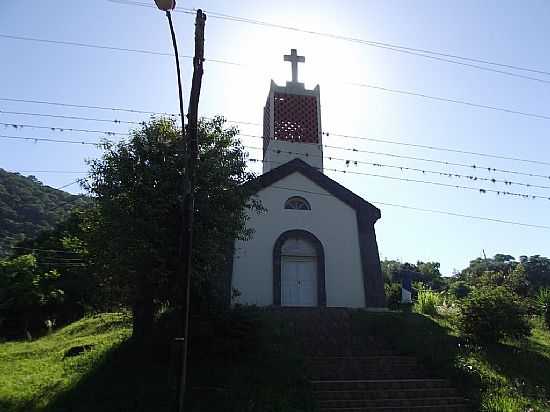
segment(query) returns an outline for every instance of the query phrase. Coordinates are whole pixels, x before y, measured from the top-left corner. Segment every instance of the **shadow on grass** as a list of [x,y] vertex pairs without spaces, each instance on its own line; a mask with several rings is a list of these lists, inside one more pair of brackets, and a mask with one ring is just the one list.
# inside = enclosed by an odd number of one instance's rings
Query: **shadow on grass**
[[131,411],[142,412],[156,411],[161,412],[168,411],[171,398],[171,390],[168,369],[166,365],[144,357],[141,352],[129,339],[106,353],[82,379],[74,384],[70,389],[62,393],[50,402],[46,412],[114,412]]
[[540,399],[550,396],[550,359],[543,355],[524,346],[516,346],[505,344],[491,346],[482,352],[496,370],[507,378],[519,392],[527,396]]

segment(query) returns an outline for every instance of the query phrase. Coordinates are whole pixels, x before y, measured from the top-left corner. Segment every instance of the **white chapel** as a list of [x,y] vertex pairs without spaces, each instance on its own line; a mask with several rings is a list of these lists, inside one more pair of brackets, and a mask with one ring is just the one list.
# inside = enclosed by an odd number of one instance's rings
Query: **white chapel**
[[278,87],[272,80],[264,111],[263,122],[263,174],[249,183],[265,209],[265,214],[250,213],[247,225],[255,230],[249,241],[235,240],[231,276],[231,288],[237,291],[232,303],[266,306],[376,308],[385,307],[384,288],[374,225],[381,216],[380,210],[323,173],[323,148],[321,122],[320,89],[318,85],[312,90],[306,89],[303,83],[298,82],[298,64],[306,59],[293,49],[290,55],[285,55],[284,60],[292,63],[292,81]]

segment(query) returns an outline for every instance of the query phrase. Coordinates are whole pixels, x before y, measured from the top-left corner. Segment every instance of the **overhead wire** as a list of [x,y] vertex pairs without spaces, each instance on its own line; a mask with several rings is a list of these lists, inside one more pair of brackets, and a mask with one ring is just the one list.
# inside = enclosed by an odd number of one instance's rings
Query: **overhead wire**
[[[532,224],[495,218],[485,217],[440,210],[423,208],[386,202],[372,201],[369,200],[369,203],[400,208],[429,213],[439,214],[471,219],[480,220],[513,225],[550,230],[550,226]],[[326,196],[332,196],[331,194],[306,190],[287,187],[275,185],[271,185],[270,188],[286,190],[291,192],[304,193]]]
[[[203,10],[210,18],[255,25],[296,32],[359,44],[407,54],[454,64],[525,79],[548,83],[548,80],[523,75],[515,73],[478,65],[481,64],[509,69],[546,75],[550,75],[549,71],[536,69],[509,64],[505,64],[485,59],[480,59],[461,56],[456,54],[446,53],[425,49],[409,47],[391,43],[363,39],[325,32],[310,30],[298,27],[279,24],[256,19],[248,18],[207,10]],[[151,4],[142,2],[125,0],[108,0],[109,2],[114,3],[154,8]],[[194,14],[196,9],[177,7],[174,11],[187,14]],[[450,60],[452,59],[462,60],[463,61]]]

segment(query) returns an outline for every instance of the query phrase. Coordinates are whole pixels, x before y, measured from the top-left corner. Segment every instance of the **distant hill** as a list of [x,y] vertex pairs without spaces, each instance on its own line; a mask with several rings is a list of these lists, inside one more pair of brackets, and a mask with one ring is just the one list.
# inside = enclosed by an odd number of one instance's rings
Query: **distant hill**
[[0,257],[10,252],[10,246],[19,241],[36,236],[41,231],[51,229],[66,217],[72,208],[85,202],[84,197],[70,194],[44,185],[33,176],[26,177],[16,173],[11,173],[0,168]]

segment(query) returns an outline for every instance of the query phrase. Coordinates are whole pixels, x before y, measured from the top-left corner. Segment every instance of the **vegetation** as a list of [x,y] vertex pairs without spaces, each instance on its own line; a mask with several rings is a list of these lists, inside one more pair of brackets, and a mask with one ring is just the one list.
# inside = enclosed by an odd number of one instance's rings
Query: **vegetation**
[[8,255],[11,251],[10,247],[22,240],[35,237],[42,231],[53,229],[55,225],[64,220],[75,206],[83,204],[85,200],[79,196],[74,196],[62,191],[44,185],[33,176],[24,177],[17,173],[10,173],[0,168],[0,257]]
[[[96,208],[85,217],[83,238],[101,271],[99,275],[104,288],[112,291],[119,303],[133,308],[133,334],[136,339],[147,340],[150,335],[155,310],[162,305],[174,307],[182,305],[184,282],[180,275],[181,256],[178,251],[181,228],[183,181],[185,162],[177,129],[172,120],[155,120],[134,131],[129,141],[106,145],[102,158],[90,162],[90,174],[85,187],[96,201]],[[259,209],[259,205],[250,196],[249,188],[243,184],[253,176],[246,169],[246,156],[241,144],[236,138],[237,129],[224,129],[224,119],[217,118],[199,124],[199,155],[195,199],[192,302],[197,307],[218,307],[228,303],[230,293],[227,278],[227,265],[230,258],[230,246],[234,239],[245,239],[252,233],[245,228],[247,209]]]
[[[128,314],[112,313],[87,317],[38,340],[31,342],[13,342],[0,344],[0,410],[7,412],[116,412],[124,410],[139,412],[169,412],[174,393],[174,382],[171,378],[173,360],[170,355],[170,316],[163,316],[155,325],[155,357],[144,359],[142,350],[130,341],[132,320]],[[202,326],[202,334],[194,337],[191,383],[188,410],[208,412],[220,411],[281,412],[285,411],[308,412],[313,408],[303,370],[303,360],[293,352],[292,341],[285,337],[285,332],[265,313],[236,311]]]
[[354,329],[358,337],[366,339],[373,335],[384,338],[389,346],[401,353],[415,356],[434,375],[449,378],[472,401],[473,409],[493,412],[508,411],[550,411],[550,332],[537,320],[532,320],[533,334],[523,341],[506,340],[497,344],[481,346],[470,344],[454,326],[452,311],[445,311],[441,306],[437,317],[430,317],[416,313],[399,312],[373,313],[358,311],[353,315]]
[[501,286],[491,288],[483,288],[475,290],[459,307],[459,313],[457,321],[458,328],[463,335],[480,343],[495,343],[507,338],[522,339],[530,334],[530,326],[527,316],[527,309],[518,296],[511,291]]
[[37,265],[36,259],[32,254],[28,254],[0,261],[0,308],[4,314],[4,317],[13,320],[19,324],[20,329],[25,331],[26,336],[30,337],[29,326],[31,320],[37,317],[46,306],[51,305],[63,300],[63,291],[55,287],[60,275],[56,270],[50,270],[46,272],[40,271]]
[[421,288],[418,293],[417,299],[414,304],[414,308],[417,312],[425,314],[431,316],[437,315],[437,307],[440,303],[441,299],[439,294],[435,292],[428,289]]
[[550,288],[543,288],[538,291],[537,297],[537,301],[541,314],[544,318],[546,325],[550,330]]

